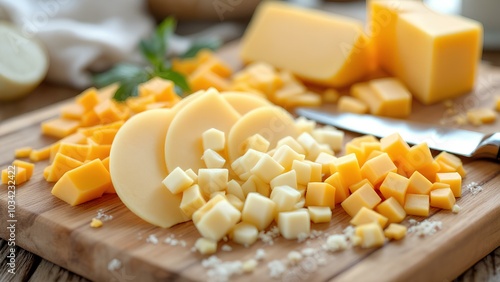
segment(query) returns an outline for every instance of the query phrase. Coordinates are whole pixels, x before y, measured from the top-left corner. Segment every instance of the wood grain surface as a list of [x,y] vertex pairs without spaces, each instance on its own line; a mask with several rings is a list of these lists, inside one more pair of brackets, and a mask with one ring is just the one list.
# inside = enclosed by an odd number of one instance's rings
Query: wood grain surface
[[[85,281],[81,276],[98,281],[151,281],[166,280],[195,281],[207,279],[207,269],[200,264],[205,257],[190,250],[199,235],[191,222],[177,225],[169,229],[157,228],[143,221],[127,210],[116,196],[108,195],[93,201],[73,208],[49,194],[52,185],[43,181],[42,172],[47,163],[41,162],[36,165],[35,175],[29,182],[19,186],[16,191],[16,243],[25,250],[17,249],[17,264],[20,275],[13,278],[6,273],[6,259],[2,261],[0,279],[44,281]],[[389,243],[378,249],[352,249],[338,253],[329,253],[318,251],[318,258],[290,268],[283,278],[294,281],[310,280],[315,281],[333,280],[338,281],[450,281],[459,276],[462,281],[496,281],[499,277],[498,261],[500,240],[500,190],[498,186],[500,179],[500,164],[483,160],[464,160],[468,175],[464,180],[464,185],[477,181],[484,190],[474,195],[466,189],[457,203],[463,208],[459,214],[432,209],[429,219],[442,222],[443,228],[434,235],[419,237],[411,234],[402,241]],[[13,149],[23,146],[41,147],[55,141],[40,134],[39,123],[57,114],[59,106],[55,105],[0,123],[0,167],[5,168],[13,159]],[[219,250],[217,255],[223,262],[253,258],[258,248],[264,249],[267,255],[253,274],[234,277],[236,281],[271,280],[267,263],[277,259],[285,259],[289,251],[312,247],[317,249],[325,240],[324,235],[305,243],[277,238],[272,246],[260,241],[247,248],[228,242],[233,249],[230,253]],[[456,100],[456,105],[462,110],[478,105],[490,106],[500,81],[500,69],[482,64],[477,91],[472,94]],[[445,107],[441,104],[425,107],[415,103],[411,119],[437,124],[445,119]],[[332,223],[326,224],[314,224],[312,229],[332,234],[341,232],[348,225],[349,217],[338,207],[334,210]],[[113,216],[112,220],[106,221],[103,227],[95,230],[88,225],[100,209]],[[221,55],[238,67],[238,61],[234,59],[237,47],[229,45]],[[4,226],[7,221],[7,212],[1,211],[0,216],[0,238],[8,238],[9,234]],[[500,122],[471,129],[484,132],[500,131]],[[185,247],[166,244],[164,240],[173,236],[187,243]],[[0,189],[0,206],[6,210],[6,189]],[[113,270],[108,269],[109,263],[115,259],[121,261],[121,267]],[[6,241],[2,240],[1,257],[5,258],[8,251]],[[156,244],[147,239],[152,235],[160,241]],[[346,141],[358,135],[346,132]],[[480,264],[473,265],[490,253]],[[483,267],[488,270],[479,272]],[[409,217],[419,220],[423,218]]]

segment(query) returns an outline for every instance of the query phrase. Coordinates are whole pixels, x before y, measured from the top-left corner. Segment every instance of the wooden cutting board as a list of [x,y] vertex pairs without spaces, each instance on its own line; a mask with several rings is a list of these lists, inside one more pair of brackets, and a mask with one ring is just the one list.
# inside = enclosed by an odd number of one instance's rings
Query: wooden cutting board
[[[463,186],[475,182],[482,186],[482,191],[474,194],[464,188],[463,195],[457,202],[463,209],[457,214],[432,208],[429,220],[442,222],[442,229],[433,235],[421,237],[411,233],[402,241],[388,243],[382,248],[365,249],[355,248],[336,253],[329,253],[320,249],[328,234],[341,233],[349,224],[350,219],[340,207],[334,209],[331,224],[313,224],[312,229],[322,232],[322,236],[302,242],[275,238],[273,246],[260,241],[248,248],[229,242],[220,242],[217,256],[223,262],[239,260],[243,261],[254,257],[258,249],[264,249],[266,254],[253,273],[233,276],[234,280],[263,281],[271,280],[267,264],[274,260],[285,260],[291,250],[316,249],[316,254],[289,268],[280,280],[295,281],[309,280],[314,281],[332,280],[339,281],[450,281],[500,245],[500,164],[487,160],[463,160],[468,173]],[[199,234],[191,222],[180,224],[168,229],[161,229],[146,223],[128,210],[115,195],[109,195],[74,208],[50,195],[52,185],[43,180],[42,173],[48,162],[39,162],[36,167],[33,179],[16,188],[15,227],[15,238],[16,244],[42,257],[92,280],[109,281],[207,280],[208,269],[202,266],[202,260],[208,258],[190,250]],[[49,107],[0,124],[0,168],[5,168],[12,162],[14,149],[24,146],[41,147],[56,141],[40,134],[39,122],[58,115],[60,104]],[[494,96],[500,89],[500,69],[482,64],[477,89],[472,93],[454,101],[458,112],[481,105],[491,107]],[[415,102],[411,119],[436,124],[448,120],[447,108],[442,104],[425,107]],[[7,229],[7,188],[2,184],[0,191],[0,223],[0,237],[8,239],[10,235]],[[240,67],[237,57],[237,43],[225,47],[219,54],[236,68]],[[113,217],[100,228],[90,228],[89,223],[101,210]],[[477,131],[487,132],[500,131],[500,121],[490,125],[478,127],[462,126]],[[169,237],[186,243],[174,246],[163,241]],[[109,263],[115,259],[121,262],[121,267],[108,269]],[[223,243],[232,246],[232,251],[219,250]],[[409,219],[424,220],[418,217],[408,217],[403,223],[409,226]],[[347,131],[345,141],[357,136]],[[159,240],[157,244],[148,239],[152,235]]]

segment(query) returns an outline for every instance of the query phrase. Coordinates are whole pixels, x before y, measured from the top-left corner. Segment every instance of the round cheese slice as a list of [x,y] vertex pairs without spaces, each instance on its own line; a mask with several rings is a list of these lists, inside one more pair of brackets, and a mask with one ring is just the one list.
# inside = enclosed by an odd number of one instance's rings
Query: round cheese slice
[[47,73],[49,63],[47,54],[43,48],[36,40],[23,36],[19,30],[10,24],[6,23],[0,23],[0,100],[11,100],[22,96],[30,92],[40,83]]
[[242,115],[243,115],[257,108],[267,106],[272,106],[273,104],[265,98],[260,97],[253,94],[249,94],[244,92],[232,91],[225,92],[221,92],[223,98],[233,106],[233,108],[237,111]]
[[177,112],[167,132],[165,142],[165,159],[168,171],[173,171],[177,166],[184,170],[191,169],[196,172],[201,168],[205,167],[202,157],[204,153],[202,143],[202,134],[209,129],[214,128],[224,132],[227,136],[231,127],[240,119],[240,114],[226,101],[222,97],[216,90],[209,90],[204,93],[194,98],[188,103],[182,106]]
[[142,112],[132,117],[119,130],[112,144],[110,155],[110,172],[112,181],[116,191],[121,200],[131,211],[144,220],[155,225],[166,228],[190,219],[180,210],[181,194],[174,195],[161,183],[168,174],[165,164],[164,149],[165,137],[170,124],[174,117],[175,113],[168,109],[158,109]]
[[244,142],[250,137],[256,134],[259,134],[270,142],[270,148],[274,148],[279,140],[287,136],[295,138],[300,134],[296,127],[294,119],[289,113],[282,108],[274,106],[272,107],[261,107],[249,112],[240,118],[236,124],[235,123],[228,135],[228,153],[230,162],[232,162],[245,153],[243,149]]

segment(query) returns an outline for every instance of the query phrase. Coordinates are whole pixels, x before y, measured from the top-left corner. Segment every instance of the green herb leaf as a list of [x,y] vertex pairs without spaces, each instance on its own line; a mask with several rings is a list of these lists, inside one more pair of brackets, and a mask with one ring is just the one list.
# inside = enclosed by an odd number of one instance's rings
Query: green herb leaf
[[213,51],[217,49],[221,46],[222,42],[220,40],[213,38],[206,38],[208,39],[203,39],[195,41],[193,43],[190,47],[185,53],[180,56],[182,58],[190,58],[196,56],[197,53],[201,50],[205,49],[209,49]]
[[93,80],[94,84],[98,87],[104,87],[111,84],[119,82],[120,83],[134,77],[146,72],[143,68],[134,65],[126,64],[118,64],[114,66],[114,67],[107,71],[102,73],[96,74],[93,76]]
[[151,37],[140,42],[139,47],[145,59],[149,61],[153,66],[155,70],[160,69],[164,66],[163,65],[166,53],[168,50],[168,41],[170,37],[173,33],[175,29],[176,25],[176,20],[172,17],[168,17],[159,25]]
[[171,81],[185,92],[189,92],[190,88],[188,83],[185,77],[181,73],[174,71],[170,69],[171,70],[165,70],[161,72],[157,73],[155,73],[155,75],[160,77]]

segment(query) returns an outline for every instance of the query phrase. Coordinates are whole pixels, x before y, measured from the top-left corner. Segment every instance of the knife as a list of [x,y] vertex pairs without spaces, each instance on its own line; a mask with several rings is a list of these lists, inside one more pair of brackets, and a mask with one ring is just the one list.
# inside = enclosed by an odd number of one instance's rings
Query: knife
[[329,112],[308,108],[297,108],[296,113],[306,118],[342,129],[367,135],[372,135],[380,138],[398,132],[405,141],[410,144],[417,144],[425,141],[431,149],[447,152],[467,157],[480,158],[489,158],[500,162],[500,132],[489,134],[485,134],[477,132],[460,129],[442,127],[430,125],[425,123],[381,117],[370,115],[362,115],[358,114]]

